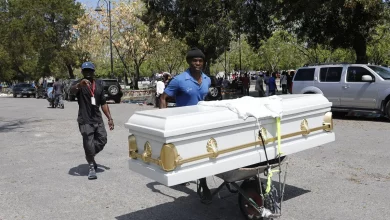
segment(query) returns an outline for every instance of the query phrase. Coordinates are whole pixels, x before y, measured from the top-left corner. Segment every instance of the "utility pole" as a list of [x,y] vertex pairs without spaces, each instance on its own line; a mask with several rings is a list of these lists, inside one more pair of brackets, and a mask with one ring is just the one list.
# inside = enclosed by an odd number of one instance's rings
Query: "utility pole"
[[[109,0],[104,0],[104,1],[107,5],[107,12],[109,19],[109,29],[110,51],[110,57],[111,71],[110,75],[112,79],[113,77],[113,61],[112,44],[112,27],[111,22],[112,24],[111,17],[111,1]],[[96,7],[95,11],[99,12],[102,11],[101,7],[99,6],[100,0],[99,0]]]
[[239,71],[243,70],[242,69],[241,53],[241,36],[239,36]]

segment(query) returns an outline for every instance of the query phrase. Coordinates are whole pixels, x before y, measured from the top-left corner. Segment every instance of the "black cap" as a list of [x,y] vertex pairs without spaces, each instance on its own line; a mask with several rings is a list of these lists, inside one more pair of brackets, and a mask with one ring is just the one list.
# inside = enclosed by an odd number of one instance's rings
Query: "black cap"
[[205,56],[203,52],[199,49],[195,47],[193,48],[192,49],[188,51],[186,58],[187,61],[193,58],[203,58],[201,59],[205,60]]

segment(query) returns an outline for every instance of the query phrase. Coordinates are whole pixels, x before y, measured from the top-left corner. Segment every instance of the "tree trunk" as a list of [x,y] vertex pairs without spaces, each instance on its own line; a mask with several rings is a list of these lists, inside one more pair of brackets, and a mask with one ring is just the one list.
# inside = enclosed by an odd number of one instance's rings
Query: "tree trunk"
[[127,71],[124,71],[124,74],[125,78],[124,76],[125,80],[125,85],[127,86],[129,84],[128,81],[128,75]]
[[368,59],[366,54],[367,48],[367,44],[366,40],[363,36],[359,36],[359,35],[355,37],[353,45],[353,49],[355,50],[356,56],[356,63],[359,64],[366,64],[368,63]]
[[139,90],[138,83],[140,75],[140,67],[139,65],[135,65],[135,72],[134,83],[133,81],[134,85],[134,89],[136,90]]
[[167,68],[168,66],[168,70],[171,75],[173,70],[173,65],[168,65]]
[[74,79],[75,78],[73,69],[71,64],[66,64],[66,66],[68,70],[69,77],[70,79]]
[[206,60],[206,62],[204,64],[204,70],[203,70],[205,74],[210,75],[210,66],[211,60]]

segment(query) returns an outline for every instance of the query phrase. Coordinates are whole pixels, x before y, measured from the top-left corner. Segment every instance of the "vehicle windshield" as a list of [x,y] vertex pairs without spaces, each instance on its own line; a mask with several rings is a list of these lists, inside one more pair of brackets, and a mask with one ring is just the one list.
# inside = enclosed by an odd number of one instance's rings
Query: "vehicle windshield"
[[380,75],[380,77],[386,80],[390,80],[390,69],[388,68],[383,67],[379,66],[367,66],[370,68],[374,71],[379,75]]
[[32,85],[30,84],[19,84],[15,85],[15,87],[32,87]]

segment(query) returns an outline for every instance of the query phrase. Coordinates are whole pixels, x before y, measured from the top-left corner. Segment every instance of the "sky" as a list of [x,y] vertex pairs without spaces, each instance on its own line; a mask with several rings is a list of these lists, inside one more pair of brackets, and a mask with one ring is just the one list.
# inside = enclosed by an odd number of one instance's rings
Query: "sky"
[[87,5],[87,7],[96,7],[98,0],[77,0],[77,2],[79,2],[83,4]]
[[[98,0],[76,0],[76,1],[86,5],[86,6],[91,8],[95,8],[97,5]],[[107,4],[103,1],[105,0],[100,0],[100,5],[102,6]],[[111,0],[111,3],[117,1],[115,0]]]

